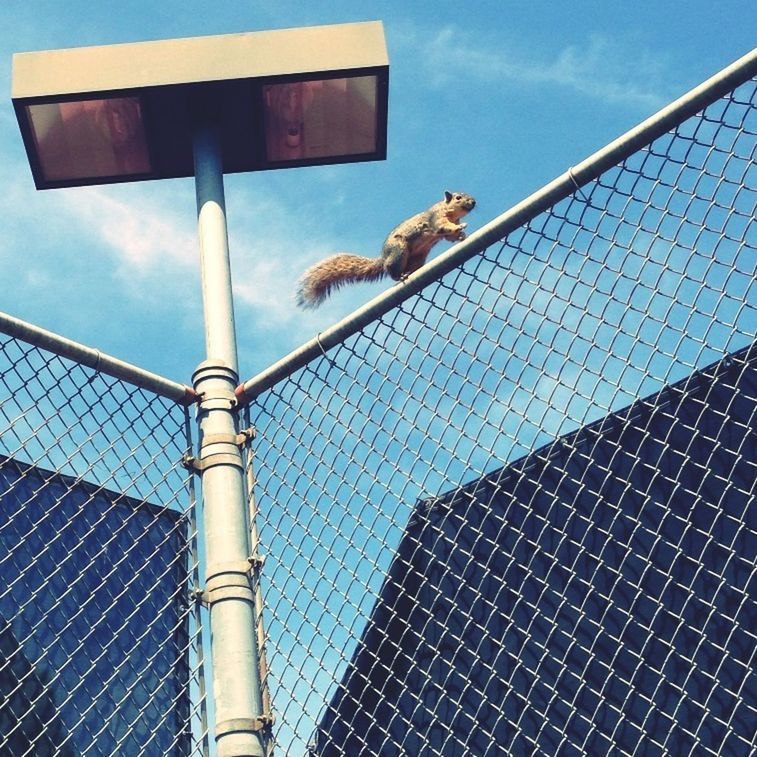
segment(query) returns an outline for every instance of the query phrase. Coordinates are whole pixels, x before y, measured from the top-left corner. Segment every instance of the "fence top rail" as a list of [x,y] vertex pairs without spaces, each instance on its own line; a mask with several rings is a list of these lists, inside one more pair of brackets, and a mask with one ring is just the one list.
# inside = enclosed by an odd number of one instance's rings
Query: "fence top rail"
[[531,220],[545,210],[571,195],[606,171],[740,85],[757,75],[757,47],[727,67],[564,173],[469,236],[424,266],[405,280],[400,282],[253,377],[237,386],[236,393],[240,405],[247,403],[357,332],[447,273]]
[[0,332],[86,366],[100,372],[156,394],[179,404],[187,406],[195,401],[196,395],[193,389],[185,385],[177,383],[103,353],[96,349],[87,347],[61,336],[4,313],[0,313]]

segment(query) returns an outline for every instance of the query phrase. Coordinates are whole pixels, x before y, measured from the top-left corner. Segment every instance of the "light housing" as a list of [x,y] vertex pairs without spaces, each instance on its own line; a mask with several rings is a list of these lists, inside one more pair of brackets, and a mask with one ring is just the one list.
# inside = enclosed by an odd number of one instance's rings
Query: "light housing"
[[381,22],[360,23],[14,54],[12,99],[37,189],[194,176],[192,141],[197,121],[213,121],[220,133],[224,173],[385,159],[389,65]]

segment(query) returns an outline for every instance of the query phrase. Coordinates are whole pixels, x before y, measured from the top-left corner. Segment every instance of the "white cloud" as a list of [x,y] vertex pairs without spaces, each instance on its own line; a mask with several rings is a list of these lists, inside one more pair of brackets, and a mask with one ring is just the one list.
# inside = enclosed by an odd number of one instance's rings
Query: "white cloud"
[[446,27],[420,47],[422,63],[428,67],[432,82],[441,87],[453,82],[462,86],[469,77],[482,82],[504,82],[541,86],[557,86],[594,98],[648,108],[662,107],[670,98],[668,88],[661,84],[664,80],[661,62],[645,51],[600,35],[591,35],[584,44],[567,45],[548,59],[542,59],[514,50],[515,46],[502,43],[497,46],[451,27]]
[[[87,343],[119,343],[121,324],[127,322],[144,343],[161,343],[165,333],[195,334],[198,343],[202,340],[202,304],[195,196],[192,180],[156,182],[36,192],[28,167],[20,156],[0,164],[0,176],[5,193],[0,215],[0,264],[9,273],[0,285],[1,309]],[[333,225],[324,229],[320,196],[313,200],[282,191],[274,196],[268,189],[251,189],[242,177],[228,177],[227,190],[230,248],[241,365],[261,368],[308,339],[336,318],[327,306],[317,313],[304,313],[296,307],[294,299],[297,277],[311,264],[341,248],[328,238]],[[153,369],[161,370],[170,357],[151,357]]]
[[127,202],[116,198],[110,189],[99,188],[88,188],[61,194],[65,209],[90,231],[90,240],[97,238],[106,244],[116,255],[122,268],[128,268],[131,274],[148,275],[151,270],[168,265],[184,268],[191,267],[196,258],[196,239],[190,228],[176,212],[154,202],[154,193],[138,196]]
[[[73,225],[85,230],[88,246],[104,245],[114,258],[116,274],[130,291],[145,300],[165,296],[166,281],[171,279],[171,290],[195,299],[199,298],[199,252],[193,189],[186,185],[180,188],[182,199],[169,191],[170,185],[164,182],[158,189],[152,186],[108,188],[96,187],[63,193],[61,204]],[[242,189],[235,193],[232,203],[227,199],[229,226],[229,242],[237,315],[247,322],[246,310],[253,310],[255,327],[270,330],[288,326],[299,330],[296,321],[302,317],[293,304],[297,275],[312,261],[332,253],[334,245],[319,239],[317,231],[305,222],[293,224],[290,219],[304,217],[284,205]],[[131,197],[120,199],[126,190]]]
[[258,193],[237,185],[227,198],[231,259],[235,296],[238,308],[251,308],[255,310],[257,325],[269,329],[275,329],[285,325],[300,332],[299,326],[303,321],[302,312],[295,307],[294,296],[297,278],[312,262],[335,252],[337,244],[327,239],[319,228],[317,213],[306,208],[291,208],[286,202],[272,199],[270,194]]

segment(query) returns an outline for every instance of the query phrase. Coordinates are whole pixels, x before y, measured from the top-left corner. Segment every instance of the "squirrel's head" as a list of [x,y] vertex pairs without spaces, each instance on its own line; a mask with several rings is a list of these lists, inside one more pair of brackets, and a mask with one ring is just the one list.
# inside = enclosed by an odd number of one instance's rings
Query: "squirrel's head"
[[464,193],[445,191],[444,196],[445,202],[458,210],[459,216],[465,215],[475,207],[476,201],[472,196]]

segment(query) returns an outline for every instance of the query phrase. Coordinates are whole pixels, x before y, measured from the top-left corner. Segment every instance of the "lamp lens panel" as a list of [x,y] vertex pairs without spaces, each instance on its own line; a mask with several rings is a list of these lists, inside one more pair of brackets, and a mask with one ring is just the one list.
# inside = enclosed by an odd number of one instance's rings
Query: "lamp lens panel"
[[347,157],[374,153],[377,149],[378,76],[363,76],[263,85],[263,99],[267,161],[274,163]]
[[130,176],[150,173],[151,167],[139,97],[115,97],[67,102],[27,105],[27,112],[42,173],[46,181],[65,181]]

